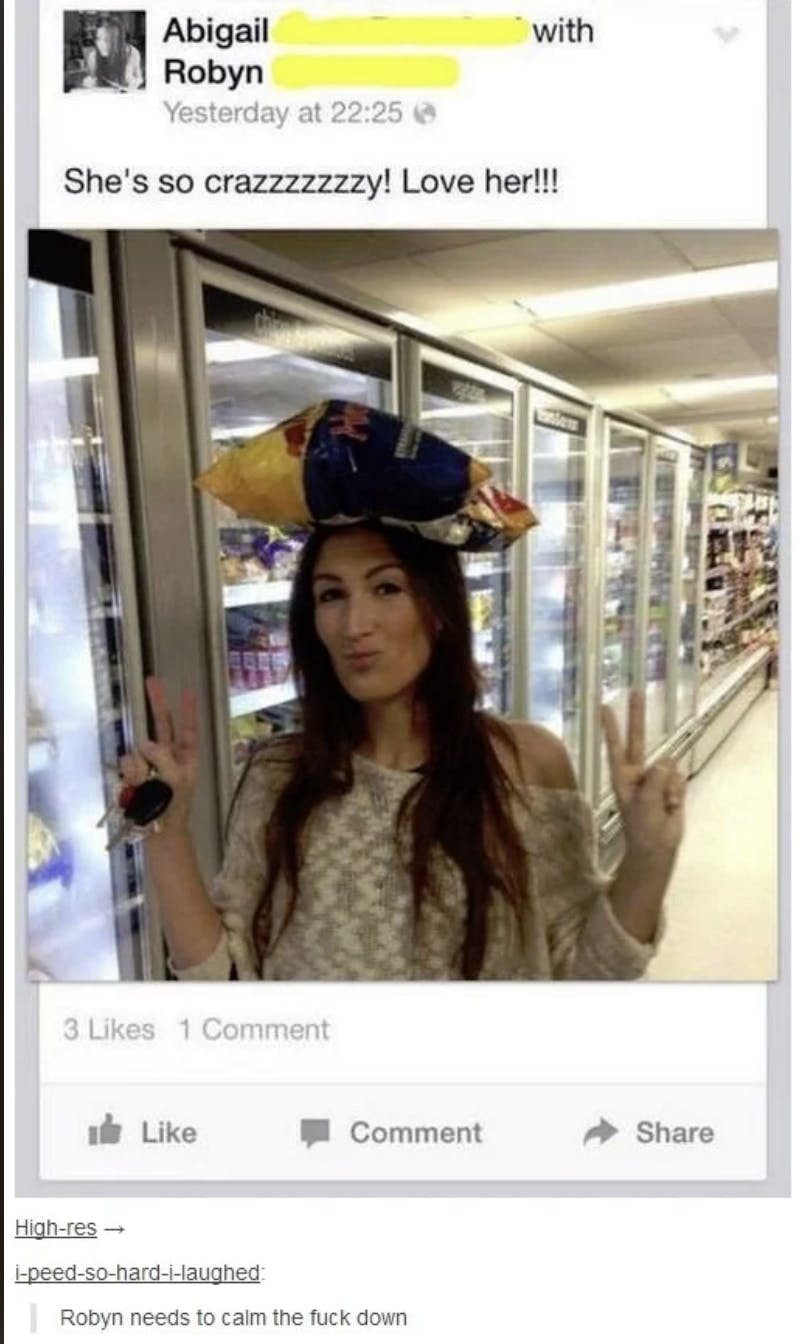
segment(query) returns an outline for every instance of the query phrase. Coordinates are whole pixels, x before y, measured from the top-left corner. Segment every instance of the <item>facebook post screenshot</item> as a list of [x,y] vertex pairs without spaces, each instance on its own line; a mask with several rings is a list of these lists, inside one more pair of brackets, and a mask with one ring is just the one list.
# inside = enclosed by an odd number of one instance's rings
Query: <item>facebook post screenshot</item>
[[791,9],[789,0],[585,0],[573,9],[481,0],[218,0],[88,10],[49,0],[7,6],[6,429],[6,811],[6,1232],[10,1339],[248,1340],[568,1341],[788,1338],[796,1323],[789,1291],[792,821],[791,674]]

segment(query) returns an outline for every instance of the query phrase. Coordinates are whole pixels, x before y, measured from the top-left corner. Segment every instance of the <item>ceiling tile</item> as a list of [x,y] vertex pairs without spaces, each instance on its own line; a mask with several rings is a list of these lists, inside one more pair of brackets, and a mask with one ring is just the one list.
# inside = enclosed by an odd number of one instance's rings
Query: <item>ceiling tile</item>
[[442,308],[433,313],[433,324],[442,332],[453,335],[461,335],[477,341],[483,341],[483,331],[505,326],[525,328],[527,323],[516,323],[518,311],[515,305],[508,303],[477,301],[473,298],[468,301],[467,296],[463,295],[456,304]]
[[679,254],[696,269],[734,265],[776,259],[778,247],[777,230],[725,230],[705,229],[664,231],[659,236],[664,243],[671,247],[675,254]]
[[417,264],[413,259],[401,258],[391,260],[334,268],[334,277],[340,283],[375,297],[399,310],[416,314],[429,320],[437,310],[461,308],[463,301],[469,299],[455,283],[444,278],[435,277]]
[[512,325],[498,328],[459,333],[477,343],[510,356],[527,364],[532,368],[569,382],[583,382],[585,391],[585,379],[604,378],[611,375],[610,367],[586,352],[569,346],[532,327],[521,325]]
[[750,348],[765,366],[767,371],[776,371],[778,364],[778,338],[776,332],[764,332],[753,331],[744,333],[745,339]]
[[605,346],[598,353],[614,367],[629,375],[657,381],[674,381],[702,375],[730,377],[755,375],[769,372],[742,338],[730,331],[720,336],[714,335],[690,339],[685,337],[673,340]]
[[729,331],[727,320],[712,302],[677,304],[635,311],[547,320],[536,325],[553,336],[584,348],[597,350],[609,345],[632,342],[654,342],[668,338],[678,338],[689,335],[720,335]]
[[621,280],[671,273],[685,268],[674,263],[672,257],[654,233],[642,231],[563,231],[559,233],[531,233],[500,240],[473,244],[465,248],[415,254],[415,259],[435,273],[468,288],[474,285],[493,298],[506,299],[553,292]]

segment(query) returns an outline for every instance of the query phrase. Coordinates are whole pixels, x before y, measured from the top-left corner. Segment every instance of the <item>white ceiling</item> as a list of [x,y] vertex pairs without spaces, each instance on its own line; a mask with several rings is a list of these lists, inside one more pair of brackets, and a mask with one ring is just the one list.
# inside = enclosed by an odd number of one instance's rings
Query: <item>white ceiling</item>
[[772,293],[682,304],[628,313],[537,321],[516,305],[517,298],[775,258],[778,254],[775,230],[598,231],[383,231],[272,231],[240,235],[432,326],[442,334],[461,336],[575,384],[606,405],[635,410],[689,432],[700,441],[736,439],[776,452],[777,391],[722,395],[679,404],[662,390],[664,384],[774,374],[777,369],[777,298]]

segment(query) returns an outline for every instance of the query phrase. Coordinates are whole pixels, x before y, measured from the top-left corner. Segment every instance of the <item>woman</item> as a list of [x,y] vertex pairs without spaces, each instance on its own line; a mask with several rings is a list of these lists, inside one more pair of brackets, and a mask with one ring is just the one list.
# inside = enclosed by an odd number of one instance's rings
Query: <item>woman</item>
[[175,973],[185,979],[409,979],[632,978],[642,974],[654,949],[662,901],[682,834],[683,782],[670,761],[644,772],[643,701],[633,697],[626,750],[610,710],[603,714],[612,776],[624,823],[625,855],[610,885],[594,871],[589,817],[562,743],[540,727],[504,723],[478,711],[466,590],[457,552],[404,530],[376,523],[316,530],[303,552],[290,603],[290,630],[295,673],[303,693],[303,734],[274,740],[255,752],[233,804],[225,862],[209,896],[203,886],[187,825],[197,767],[196,713],[192,696],[183,696],[179,726],[175,727],[161,682],[147,682],[157,737],[122,762],[125,781],[138,783],[152,765],[175,791],[159,832],[149,837],[149,854]]
[[144,78],[140,52],[127,41],[123,26],[115,19],[106,19],[101,22],[96,31],[94,43],[85,53],[87,76],[81,81],[84,88],[113,88],[119,91],[127,91],[137,89],[143,85]]

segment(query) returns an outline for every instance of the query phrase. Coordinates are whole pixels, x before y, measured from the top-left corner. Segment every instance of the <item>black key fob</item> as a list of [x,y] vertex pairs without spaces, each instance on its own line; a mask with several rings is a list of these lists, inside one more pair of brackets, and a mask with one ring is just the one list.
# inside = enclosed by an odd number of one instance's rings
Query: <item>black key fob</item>
[[137,787],[123,815],[126,821],[138,827],[145,827],[156,821],[165,812],[173,797],[173,789],[160,778],[152,777]]

